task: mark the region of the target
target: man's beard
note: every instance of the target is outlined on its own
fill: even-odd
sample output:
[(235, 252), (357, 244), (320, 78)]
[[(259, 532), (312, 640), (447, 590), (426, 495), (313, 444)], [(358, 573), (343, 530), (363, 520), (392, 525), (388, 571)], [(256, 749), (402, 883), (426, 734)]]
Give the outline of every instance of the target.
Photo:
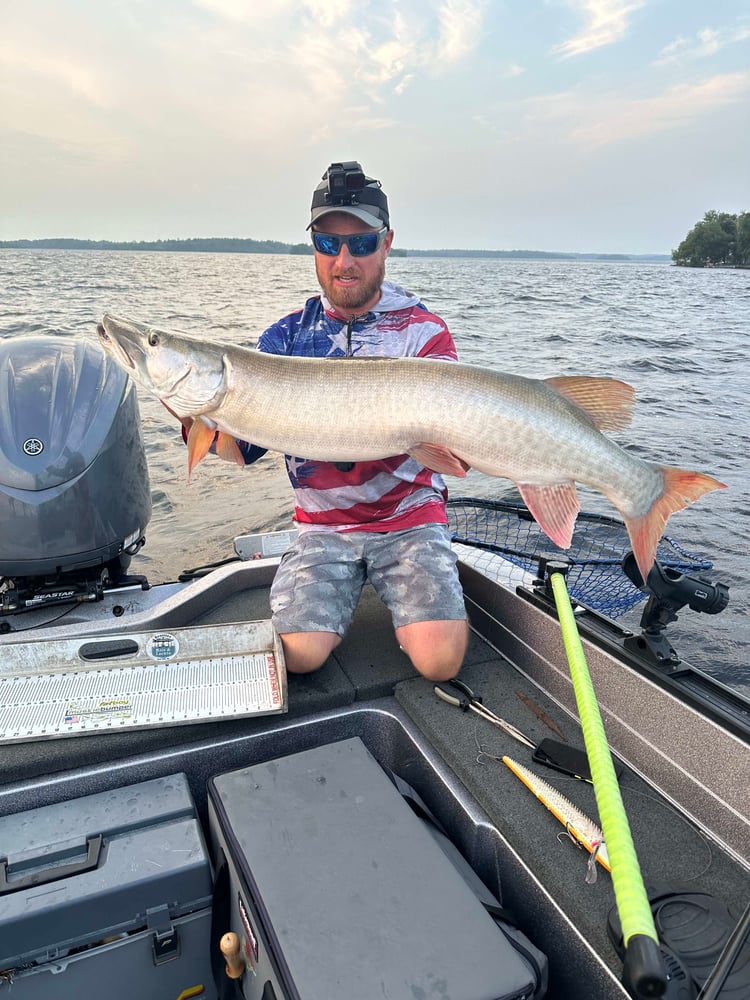
[(382, 259), (378, 271), (369, 279), (362, 279), (357, 285), (350, 288), (337, 286), (332, 279), (325, 279), (321, 274), (316, 262), (316, 271), (319, 282), (329, 302), (336, 308), (348, 311), (356, 312), (379, 297), (380, 290), (385, 277), (385, 263)]

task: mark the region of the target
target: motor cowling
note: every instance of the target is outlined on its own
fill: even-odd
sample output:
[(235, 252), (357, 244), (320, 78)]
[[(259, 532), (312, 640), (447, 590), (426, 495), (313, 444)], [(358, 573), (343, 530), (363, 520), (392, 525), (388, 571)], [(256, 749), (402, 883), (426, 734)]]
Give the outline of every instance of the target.
[(17, 336), (0, 341), (0, 577), (48, 577), (94, 567), (126, 565), (142, 540), (151, 512), (151, 494), (136, 393), (133, 383), (96, 343), (76, 336)]

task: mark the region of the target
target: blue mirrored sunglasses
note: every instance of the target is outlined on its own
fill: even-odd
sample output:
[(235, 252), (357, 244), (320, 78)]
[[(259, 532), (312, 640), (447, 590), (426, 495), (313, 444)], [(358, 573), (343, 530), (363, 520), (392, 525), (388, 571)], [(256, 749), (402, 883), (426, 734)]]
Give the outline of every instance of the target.
[(389, 227), (385, 226), (375, 232), (361, 233), (345, 236), (313, 231), (311, 235), (313, 245), (316, 251), (327, 256), (337, 256), (341, 249), (342, 245), (346, 245), (352, 257), (363, 257), (371, 255), (380, 247), (388, 231)]

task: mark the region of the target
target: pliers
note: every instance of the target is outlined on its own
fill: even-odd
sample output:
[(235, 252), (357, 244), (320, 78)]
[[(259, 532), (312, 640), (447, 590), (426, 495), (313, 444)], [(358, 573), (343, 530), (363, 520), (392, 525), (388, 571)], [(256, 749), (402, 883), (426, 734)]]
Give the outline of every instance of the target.
[(472, 711), (502, 730), (514, 739), (532, 749), (536, 749), (536, 744), (514, 726), (501, 718), (482, 704), (482, 697), (476, 696), (468, 685), (454, 678), (447, 683), (455, 690), (455, 694), (444, 684), (434, 684), (434, 692), (441, 699), (465, 712)]

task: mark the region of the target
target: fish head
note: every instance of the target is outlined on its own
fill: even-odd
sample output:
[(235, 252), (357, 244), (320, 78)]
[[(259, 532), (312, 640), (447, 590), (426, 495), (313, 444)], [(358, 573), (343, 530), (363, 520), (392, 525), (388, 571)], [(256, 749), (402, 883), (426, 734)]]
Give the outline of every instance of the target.
[(105, 314), (97, 327), (100, 343), (117, 364), (127, 372), (139, 385), (165, 402), (178, 417), (194, 416), (210, 413), (222, 400), (227, 388), (227, 368), (220, 348), (184, 335), (168, 332), (131, 320)]

